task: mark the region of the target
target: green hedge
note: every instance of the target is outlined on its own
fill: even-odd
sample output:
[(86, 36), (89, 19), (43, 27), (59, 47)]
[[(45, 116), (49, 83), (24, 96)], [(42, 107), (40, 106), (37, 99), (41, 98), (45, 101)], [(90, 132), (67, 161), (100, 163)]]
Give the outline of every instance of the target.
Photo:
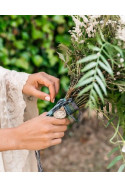
[[(0, 16), (0, 65), (6, 68), (11, 69), (18, 71), (24, 71), (28, 73), (32, 73), (42, 71), (60, 78), (61, 83), (61, 87), (58, 95), (56, 99), (57, 100), (65, 95), (65, 91), (67, 90), (69, 82), (69, 78), (68, 78), (66, 73), (67, 71), (59, 59), (57, 53), (56, 54), (58, 44), (63, 43), (69, 46), (70, 40), (70, 36), (68, 30), (72, 27), (73, 23), (70, 16), (60, 16), (56, 15), (48, 16), (45, 15), (41, 16), (33, 16), (29, 15), (25, 16), (10, 15), (8, 16)], [(41, 114), (44, 110), (47, 111), (54, 105), (47, 102), (38, 101), (39, 110)], [(43, 91), (48, 91), (45, 87)]]

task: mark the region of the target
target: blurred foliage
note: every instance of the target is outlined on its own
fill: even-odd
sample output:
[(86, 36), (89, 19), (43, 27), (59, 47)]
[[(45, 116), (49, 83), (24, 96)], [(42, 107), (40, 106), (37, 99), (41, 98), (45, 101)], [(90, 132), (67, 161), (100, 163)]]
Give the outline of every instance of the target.
[[(48, 16), (44, 15), (43, 16), (21, 15), (8, 15), (6, 16), (0, 16), (0, 65), (6, 68), (11, 69), (22, 72), (23, 71), (29, 73), (34, 73), (42, 71), (57, 77), (60, 78), (61, 86), (59, 93), (56, 98), (57, 100), (65, 95), (66, 90), (68, 89), (69, 79), (66, 74), (67, 70), (61, 62), (58, 57), (57, 53), (56, 53), (59, 42), (69, 46), (70, 42), (70, 36), (68, 31), (73, 25), (73, 21), (72, 23), (71, 17), (67, 16), (57, 15)], [(44, 110), (46, 111), (50, 110), (54, 104), (48, 102), (42, 101), (38, 101), (38, 107), (41, 114)], [(43, 87), (43, 91), (48, 92), (47, 88)]]

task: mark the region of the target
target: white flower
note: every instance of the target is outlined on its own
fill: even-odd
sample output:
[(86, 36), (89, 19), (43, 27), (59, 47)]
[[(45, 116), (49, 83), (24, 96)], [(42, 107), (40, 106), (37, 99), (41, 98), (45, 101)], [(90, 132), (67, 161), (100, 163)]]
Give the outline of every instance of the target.
[(122, 148), (122, 152), (125, 152), (125, 142)]
[(118, 53), (117, 56), (120, 57), (120, 53)]
[(80, 16), (86, 24), (87, 22), (88, 24), (88, 20), (86, 16), (82, 15), (80, 15)]
[(84, 43), (84, 40), (82, 40), (79, 42), (80, 44)]
[(120, 58), (120, 61), (121, 63), (125, 61), (124, 60), (123, 58)]
[(120, 25), (117, 31), (116, 38), (121, 40), (124, 41), (125, 41), (125, 27), (123, 28), (121, 28)]
[(120, 75), (120, 72), (117, 72), (117, 75)]
[(123, 24), (125, 24), (125, 15), (120, 15), (122, 25)]
[(91, 37), (91, 34), (88, 34), (88, 37)]
[(100, 24), (103, 24), (105, 22), (102, 20), (101, 19)]

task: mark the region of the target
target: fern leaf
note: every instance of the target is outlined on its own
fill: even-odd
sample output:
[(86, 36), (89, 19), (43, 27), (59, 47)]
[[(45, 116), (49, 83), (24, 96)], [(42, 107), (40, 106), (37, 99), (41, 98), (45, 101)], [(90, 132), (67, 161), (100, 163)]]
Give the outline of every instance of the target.
[(100, 51), (100, 47), (99, 49), (98, 47), (91, 44), (90, 45), (89, 43), (88, 48), (94, 51)]
[(113, 76), (113, 72), (111, 68), (107, 67), (105, 64), (100, 61), (99, 62), (100, 67), (110, 74), (112, 76)]
[(93, 88), (91, 92), (91, 93), (95, 99), (98, 104), (98, 98), (97, 94)]
[(107, 95), (107, 92), (104, 84), (101, 79), (100, 79), (98, 75), (96, 75), (96, 79), (98, 83), (102, 89), (105, 95)]
[(91, 70), (86, 73), (84, 75), (79, 81), (80, 82), (84, 81), (86, 79), (94, 74), (96, 72), (93, 70)]
[(94, 83), (94, 87), (99, 96), (103, 103), (104, 103), (104, 99), (101, 91), (98, 85), (96, 84), (98, 83)]
[(95, 99), (91, 94), (90, 98), (92, 101), (95, 107), (96, 106), (97, 108), (97, 104)]
[(89, 91), (90, 89), (91, 91), (92, 85), (90, 85), (86, 87), (79, 93), (79, 97), (80, 96)]
[(119, 167), (118, 172), (122, 172), (125, 168), (125, 164), (123, 164)]
[(99, 35), (97, 33), (96, 37), (98, 44), (103, 45), (103, 44)]
[(100, 54), (100, 57), (105, 64), (108, 68), (112, 69), (109, 63), (102, 54), (101, 56)]
[(96, 66), (97, 64), (97, 62), (92, 62), (88, 64), (87, 64), (82, 71), (83, 72), (84, 72)]
[(109, 169), (115, 165), (116, 163), (122, 159), (122, 156), (120, 155), (116, 157), (115, 157), (113, 161), (108, 165), (107, 169)]
[(97, 68), (97, 72), (100, 77), (105, 85), (106, 85), (106, 82), (104, 77), (103, 74), (99, 68)]
[(97, 54), (93, 54), (91, 55), (90, 55), (86, 57), (85, 57), (82, 59), (77, 62), (79, 63), (83, 63), (88, 62), (94, 60), (98, 58), (98, 55)]
[(78, 82), (78, 84), (76, 86), (76, 88), (79, 87), (86, 85), (92, 82), (93, 81), (93, 77), (91, 77), (85, 80), (86, 81)]

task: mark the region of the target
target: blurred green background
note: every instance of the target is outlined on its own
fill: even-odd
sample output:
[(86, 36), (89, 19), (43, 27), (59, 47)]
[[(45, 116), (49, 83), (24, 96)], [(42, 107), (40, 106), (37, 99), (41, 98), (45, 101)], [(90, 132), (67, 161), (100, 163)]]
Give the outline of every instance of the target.
[[(69, 79), (67, 76), (67, 71), (63, 64), (58, 57), (57, 52), (59, 43), (67, 44), (67, 47), (70, 43), (70, 36), (68, 32), (71, 28), (74, 25), (70, 16), (56, 15), (49, 16), (45, 15), (34, 16), (30, 15), (8, 15), (6, 16), (0, 16), (0, 65), (6, 68), (11, 69), (22, 72), (23, 71), (31, 74), (42, 71), (57, 77), (60, 78), (61, 87), (59, 93), (56, 98), (56, 101), (62, 97), (64, 97), (65, 93), (68, 88), (69, 83)], [(38, 100), (39, 113), (50, 110), (54, 104), (44, 101)], [(48, 92), (47, 88), (43, 87), (43, 91)]]

